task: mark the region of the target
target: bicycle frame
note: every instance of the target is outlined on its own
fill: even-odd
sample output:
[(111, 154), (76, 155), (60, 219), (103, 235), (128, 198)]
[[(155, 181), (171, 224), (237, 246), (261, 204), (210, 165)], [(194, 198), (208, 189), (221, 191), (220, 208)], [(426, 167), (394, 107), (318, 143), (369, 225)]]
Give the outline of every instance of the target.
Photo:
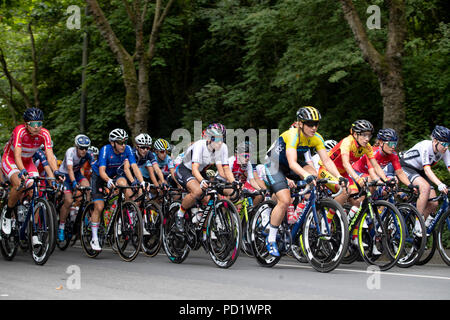
[[(431, 234), (433, 232), (441, 217), (447, 210), (449, 206), (448, 200), (448, 196), (444, 194), (440, 194), (443, 198), (443, 202), (435, 217), (432, 222), (427, 228), (427, 234)], [(450, 221), (447, 221), (448, 226), (450, 229)]]

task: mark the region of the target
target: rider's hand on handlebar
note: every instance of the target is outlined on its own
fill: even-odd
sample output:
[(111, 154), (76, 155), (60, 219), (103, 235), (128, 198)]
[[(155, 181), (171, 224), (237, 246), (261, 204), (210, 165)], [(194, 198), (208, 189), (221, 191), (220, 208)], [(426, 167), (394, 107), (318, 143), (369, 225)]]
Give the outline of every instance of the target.
[(209, 184), (207, 180), (203, 179), (200, 184), (200, 187), (203, 189), (205, 189), (209, 187)]
[(317, 177), (314, 175), (308, 175), (305, 180), (307, 184), (312, 184), (310, 183), (314, 182), (314, 184)]
[(29, 175), (26, 169), (22, 169), (18, 175), (19, 178), (25, 180), (28, 176)]
[(345, 188), (346, 186), (347, 188), (348, 183), (348, 179), (344, 177), (340, 176), (342, 177), (339, 177), (339, 184), (340, 186)]
[(111, 190), (115, 188), (115, 185), (113, 179), (109, 179), (107, 183), (107, 188)]

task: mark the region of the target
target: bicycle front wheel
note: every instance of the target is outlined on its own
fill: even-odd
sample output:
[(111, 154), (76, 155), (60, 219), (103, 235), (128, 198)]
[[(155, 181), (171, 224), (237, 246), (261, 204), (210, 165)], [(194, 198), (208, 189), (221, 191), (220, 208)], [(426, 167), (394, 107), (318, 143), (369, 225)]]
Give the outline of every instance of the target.
[[(94, 202), (89, 202), (86, 206), (82, 214), (81, 219), (80, 232), (79, 230), (81, 244), (84, 251), (88, 257), (93, 258), (97, 257), (100, 253), (100, 251), (96, 251), (91, 248), (90, 242), (92, 238), (92, 226), (91, 217), (94, 210)], [(101, 221), (98, 231), (99, 239), (103, 239), (104, 231), (104, 226)]]
[(242, 238), (242, 232), (239, 215), (236, 208), (231, 201), (226, 200), (222, 200), (217, 202), (213, 212), (208, 217), (206, 235), (208, 251), (211, 258), (216, 265), (222, 268), (228, 268), (233, 265), (239, 255)]
[(315, 270), (323, 273), (332, 271), (339, 265), (347, 250), (349, 238), (347, 217), (342, 206), (333, 199), (326, 199), (316, 202), (317, 222), (315, 218), (313, 210), (308, 211), (303, 228), (302, 245), (305, 249), (307, 259)]
[(135, 203), (131, 201), (125, 201), (122, 205), (122, 210), (117, 213), (117, 218), (114, 225), (114, 229), (115, 241), (119, 256), (125, 261), (130, 262), (134, 260), (140, 252), (142, 244), (142, 217), (139, 209)]
[(175, 222), (175, 216), (181, 204), (180, 202), (176, 201), (170, 205), (168, 212), (166, 212), (161, 226), (162, 241), (165, 252), (171, 262), (179, 264), (183, 262), (187, 257), (190, 251), (190, 249), (188, 245), (184, 235), (179, 233), (176, 229)]
[(365, 212), (359, 225), (358, 236), (359, 249), (364, 260), (368, 264), (377, 266), (381, 271), (385, 271), (393, 267), (402, 256), (405, 243), (405, 222), (400, 212), (392, 203), (382, 200), (377, 200), (372, 206), (375, 219), (372, 220), (367, 209)]
[(46, 199), (41, 198), (36, 200), (34, 208), (33, 216), (30, 218), (27, 231), (30, 251), (33, 261), (38, 265), (44, 265), (50, 256), (54, 247), (55, 237), (55, 223), (53, 219), (53, 212), (51, 207)]
[(449, 242), (450, 236), (450, 210), (447, 210), (442, 217), (438, 225), (436, 234), (437, 238), (437, 247), (442, 258), (446, 264), (450, 266), (450, 240)]
[[(14, 258), (17, 252), (19, 245), (18, 241), (16, 241), (18, 231), (17, 228), (12, 228), (11, 233), (12, 234), (7, 235), (3, 233), (3, 232), (0, 227), (1, 241), (0, 250), (2, 255), (4, 259), (8, 261), (12, 261)], [(0, 220), (1, 222), (5, 213), (5, 208), (4, 206), (1, 210)]]

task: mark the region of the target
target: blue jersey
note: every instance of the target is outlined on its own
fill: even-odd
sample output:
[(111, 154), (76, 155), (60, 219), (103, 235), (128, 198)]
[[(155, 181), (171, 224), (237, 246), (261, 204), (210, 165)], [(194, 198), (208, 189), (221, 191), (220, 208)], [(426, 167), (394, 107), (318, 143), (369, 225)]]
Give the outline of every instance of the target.
[(93, 172), (99, 175), (99, 167), (106, 166), (106, 173), (110, 178), (114, 178), (118, 174), (118, 170), (123, 164), (127, 159), (130, 164), (136, 164), (136, 160), (131, 147), (127, 145), (124, 152), (119, 154), (115, 154), (113, 147), (109, 144), (102, 147), (100, 151), (98, 160), (93, 163), (92, 168)]
[(137, 161), (137, 164), (144, 178), (150, 178), (149, 173), (147, 169), (147, 167), (152, 166), (157, 163), (155, 157), (151, 151), (147, 152), (146, 156), (142, 157), (141, 157), (136, 149), (133, 149), (133, 154), (134, 154)]
[(36, 166), (36, 168), (40, 164), (44, 167), (49, 165), (44, 152), (40, 149), (38, 149), (35, 153), (32, 158), (33, 158), (33, 162)]
[(170, 169), (176, 168), (175, 167), (173, 161), (169, 155), (166, 155), (165, 159), (163, 160), (159, 159), (155, 153), (154, 155), (155, 157), (159, 167), (161, 170), (164, 176), (165, 177), (169, 175), (170, 173)]

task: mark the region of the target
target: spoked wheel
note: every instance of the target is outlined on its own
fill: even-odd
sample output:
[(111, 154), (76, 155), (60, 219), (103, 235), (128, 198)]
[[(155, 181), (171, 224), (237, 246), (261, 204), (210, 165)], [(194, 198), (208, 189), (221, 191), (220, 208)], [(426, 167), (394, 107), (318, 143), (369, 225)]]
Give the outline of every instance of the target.
[(442, 217), (438, 225), (436, 234), (437, 242), (437, 247), (442, 258), (446, 264), (450, 266), (450, 250), (449, 246), (450, 232), (450, 210), (448, 210)]
[[(80, 237), (80, 241), (83, 249), (87, 256), (91, 258), (95, 258), (99, 255), (101, 251), (96, 251), (91, 248), (90, 242), (92, 238), (91, 216), (94, 209), (94, 202), (89, 202), (82, 214), (81, 218)], [(100, 223), (98, 231), (98, 235), (99, 241), (104, 238), (104, 227), (103, 223)], [(99, 243), (102, 245), (104, 243)]]
[[(2, 255), (5, 260), (9, 261), (13, 260), (17, 252), (19, 244), (18, 241), (18, 232), (17, 228), (12, 228), (11, 230), (11, 234), (9, 235), (4, 234), (0, 227), (1, 239), (0, 244), (0, 250)], [(2, 208), (0, 217), (0, 221), (2, 221), (5, 211), (6, 208)], [(16, 222), (11, 225), (16, 225)]]
[(359, 225), (358, 236), (359, 246), (363, 259), (369, 264), (378, 266), (381, 271), (385, 271), (394, 266), (401, 257), (405, 243), (405, 223), (402, 215), (393, 204), (383, 200), (377, 200), (373, 206), (373, 210), (379, 212), (375, 216), (375, 221), (372, 221), (367, 211), (365, 212)]
[(421, 257), (424, 251), (426, 243), (426, 229), (423, 217), (419, 212), (413, 205), (406, 203), (402, 204), (397, 204), (397, 207), (404, 218), (406, 227), (405, 230), (405, 245), (404, 252), (401, 258), (397, 261), (397, 266), (404, 268), (410, 267), (414, 265)]
[(51, 207), (46, 199), (42, 198), (36, 200), (34, 210), (33, 216), (30, 218), (28, 228), (28, 237), (30, 252), (34, 262), (39, 265), (44, 265), (47, 261), (51, 254), (55, 239), (55, 232), (54, 228), (55, 224), (53, 218), (53, 212)]
[(229, 200), (222, 200), (217, 202), (214, 211), (208, 216), (206, 236), (209, 255), (216, 265), (222, 268), (228, 268), (233, 265), (239, 255), (242, 238), (242, 232), (239, 215), (234, 205)]
[[(334, 200), (328, 199), (318, 201), (316, 205), (317, 215), (318, 221), (315, 220), (313, 210), (308, 211), (303, 228), (303, 234), (302, 239), (306, 254), (306, 257), (315, 270), (322, 272), (329, 272), (335, 269), (340, 263), (348, 247), (348, 227), (347, 218), (341, 205)], [(327, 216), (332, 217), (329, 224)]]
[(143, 214), (143, 233), (142, 250), (144, 254), (150, 257), (153, 257), (159, 252), (162, 242), (161, 223), (162, 225), (163, 218), (160, 206), (156, 203), (150, 201), (145, 207)]
[(179, 264), (183, 262), (187, 257), (190, 251), (189, 247), (186, 240), (185, 235), (179, 233), (176, 228), (175, 223), (175, 216), (181, 204), (179, 201), (172, 203), (166, 216), (165, 216), (161, 225), (162, 241), (165, 252), (171, 262)]
[(142, 244), (142, 217), (139, 209), (135, 203), (131, 201), (125, 201), (122, 205), (122, 210), (117, 213), (117, 217), (114, 227), (115, 241), (119, 256), (125, 261), (129, 262), (134, 260), (140, 252)]
[(277, 257), (271, 256), (267, 250), (265, 242), (267, 235), (268, 237), (269, 231), (270, 219), (271, 213), (276, 204), (273, 200), (268, 200), (261, 203), (255, 210), (255, 214), (251, 221), (251, 232), (250, 236), (252, 248), (252, 250), (257, 261), (261, 266), (267, 267), (271, 267), (278, 263), (281, 257)]

